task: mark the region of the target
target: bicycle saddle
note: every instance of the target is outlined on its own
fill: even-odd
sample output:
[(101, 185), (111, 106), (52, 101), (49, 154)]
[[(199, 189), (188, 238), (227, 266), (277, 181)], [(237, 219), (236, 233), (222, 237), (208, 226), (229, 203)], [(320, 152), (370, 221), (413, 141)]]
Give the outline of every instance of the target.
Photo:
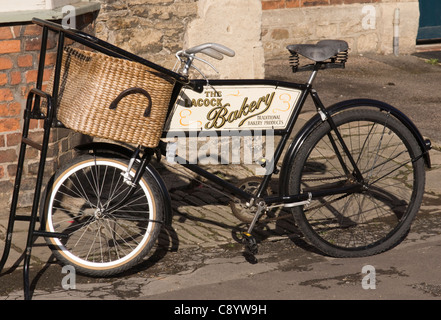
[(292, 54), (298, 53), (305, 57), (314, 61), (319, 62), (324, 61), (336, 55), (340, 52), (348, 50), (348, 45), (346, 41), (340, 40), (323, 40), (315, 44), (300, 44), (288, 45), (287, 48)]

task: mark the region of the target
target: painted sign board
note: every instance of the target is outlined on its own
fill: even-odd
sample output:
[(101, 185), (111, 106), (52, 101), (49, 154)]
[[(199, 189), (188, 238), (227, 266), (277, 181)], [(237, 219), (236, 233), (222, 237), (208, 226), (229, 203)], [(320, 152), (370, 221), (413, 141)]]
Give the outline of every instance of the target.
[(178, 98), (165, 128), (168, 132), (193, 131), (253, 130), (282, 130), (286, 128), (289, 119), (301, 94), (301, 90), (290, 88), (278, 87), (271, 85), (223, 85), (221, 86), (205, 86), (203, 92), (199, 93), (189, 89), (183, 89)]

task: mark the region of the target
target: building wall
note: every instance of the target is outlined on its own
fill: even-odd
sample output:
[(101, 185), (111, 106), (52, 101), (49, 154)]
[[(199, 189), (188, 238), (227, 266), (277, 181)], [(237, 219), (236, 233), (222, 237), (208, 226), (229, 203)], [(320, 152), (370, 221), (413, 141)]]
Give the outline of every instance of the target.
[(265, 60), (287, 55), (286, 45), (296, 43), (312, 43), (324, 39), (336, 38), (348, 41), (352, 54), (371, 52), (383, 54), (393, 53), (393, 22), (395, 9), (400, 8), (400, 53), (410, 53), (414, 51), (419, 19), (418, 0), (221, 0), (146, 0), (116, 1), (101, 0), (102, 7), (97, 22), (97, 35), (101, 38), (167, 67), (172, 68), (175, 62), (174, 53), (182, 48), (186, 48), (205, 42), (217, 42), (225, 45), (236, 51), (235, 59), (225, 58), (222, 62), (207, 58), (219, 71), (220, 75), (211, 69), (199, 64), (206, 76), (229, 78), (263, 78)]
[[(236, 58), (226, 58), (220, 62), (208, 58), (219, 70), (221, 75), (208, 68), (202, 69), (210, 77), (235, 78), (263, 78), (265, 61), (287, 55), (286, 45), (294, 43), (310, 43), (323, 39), (336, 38), (348, 40), (352, 53), (373, 52), (387, 54), (392, 52), (394, 10), (399, 7), (401, 13), (400, 28), (400, 53), (414, 52), (419, 16), (418, 1), (414, 0), (177, 0), (100, 0), (101, 8), (98, 17), (90, 13), (79, 16), (77, 26), (85, 26), (87, 32), (94, 33), (100, 38), (171, 69), (175, 62), (174, 52), (204, 42), (216, 42), (224, 44), (236, 51)], [(0, 201), (9, 205), (15, 176), (21, 134), (23, 111), (27, 93), (35, 84), (40, 44), (40, 29), (31, 23), (0, 24)], [(71, 150), (83, 137), (66, 130), (54, 130), (47, 169), (49, 174), (72, 154)], [(39, 152), (29, 147), (21, 193), (21, 205), (25, 206), (31, 204), (38, 161)], [(48, 54), (45, 79), (49, 78), (54, 62), (55, 39), (50, 37), (48, 47), (53, 51)], [(31, 134), (35, 139), (42, 136), (42, 124), (33, 120)]]
[(352, 53), (361, 53), (372, 52), (382, 54), (389, 54), (393, 52), (393, 21), (396, 7), (400, 10), (400, 28), (399, 49), (400, 53), (414, 53), (419, 19), (419, 12), (418, 1), (414, 0), (262, 0), (262, 38), (265, 54), (265, 59), (269, 59), (286, 54), (286, 45), (296, 43), (312, 43), (324, 39), (342, 39), (348, 42)]
[[(23, 23), (4, 24), (0, 25), (0, 203), (9, 206), (11, 201), (21, 141), (21, 132), (23, 125), (23, 112), (29, 90), (35, 86), (36, 80), (41, 39), (41, 27), (27, 22)], [(63, 163), (72, 156), (72, 148), (84, 137), (65, 129), (57, 129), (52, 131), (51, 140), (51, 145), (48, 151), (48, 160), (46, 169), (47, 177), (51, 175), (56, 167)], [(37, 174), (40, 152), (34, 148), (28, 147), (27, 149), (22, 182), (20, 190), (19, 206), (27, 206), (32, 204), (35, 186), (35, 178)], [(55, 62), (56, 38), (55, 34), (49, 32), (48, 43), (48, 51), (44, 75), (44, 82), (49, 79)], [(31, 119), (30, 133), (29, 137), (40, 144), (43, 133), (43, 122)], [(92, 23), (94, 18), (94, 14), (88, 14), (78, 17), (77, 26), (83, 25), (87, 31), (93, 33)]]
[[(236, 57), (219, 62), (205, 56), (203, 58), (213, 63), (219, 71), (223, 78), (258, 78), (263, 76), (263, 48), (260, 40), (261, 26), (261, 5), (260, 0), (136, 0), (127, 1), (119, 0), (114, 1), (100, 0), (102, 5), (96, 24), (96, 31), (98, 37), (168, 68), (173, 68), (176, 62), (175, 53), (179, 50), (207, 42), (216, 42), (226, 45), (236, 51)], [(196, 63), (208, 77), (220, 77), (216, 72), (200, 63)]]
[(96, 22), (96, 35), (100, 38), (163, 66), (172, 68), (176, 60), (174, 54), (183, 47), (185, 32), (189, 23), (196, 18), (198, 10), (198, 0), (132, 0), (128, 1), (120, 0), (111, 1), (107, 0), (100, 0), (101, 4), (101, 9)]
[(203, 72), (208, 76), (213, 77), (251, 79), (264, 77), (264, 58), (261, 37), (262, 5), (259, 0), (201, 0), (198, 2), (199, 8), (197, 18), (190, 23), (186, 31), (184, 43), (188, 48), (206, 42), (218, 42), (234, 50), (236, 54), (234, 58), (226, 57), (221, 61), (206, 58), (218, 69), (219, 74), (208, 68), (203, 68)]

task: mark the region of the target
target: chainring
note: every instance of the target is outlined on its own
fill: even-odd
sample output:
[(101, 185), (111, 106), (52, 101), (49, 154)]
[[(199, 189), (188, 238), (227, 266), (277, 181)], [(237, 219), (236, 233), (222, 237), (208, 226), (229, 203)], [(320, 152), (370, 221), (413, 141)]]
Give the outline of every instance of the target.
[[(247, 223), (251, 223), (257, 211), (256, 205), (250, 208), (246, 207), (245, 203), (240, 201), (230, 201), (230, 205), (233, 215), (241, 221)], [(257, 177), (251, 177), (243, 179), (238, 185), (238, 189), (239, 188), (247, 192), (252, 194), (256, 192), (262, 181), (262, 179)], [(271, 195), (272, 191), (270, 187), (267, 187), (263, 196)]]

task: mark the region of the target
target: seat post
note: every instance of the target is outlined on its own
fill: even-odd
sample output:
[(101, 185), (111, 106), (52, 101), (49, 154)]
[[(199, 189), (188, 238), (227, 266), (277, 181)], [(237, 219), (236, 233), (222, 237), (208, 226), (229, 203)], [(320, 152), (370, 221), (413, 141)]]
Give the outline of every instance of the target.
[(318, 71), (321, 67), (321, 65), (319, 62), (315, 62), (313, 70), (307, 82), (308, 87), (309, 86), (312, 86), (312, 84), (314, 81), (317, 75)]

